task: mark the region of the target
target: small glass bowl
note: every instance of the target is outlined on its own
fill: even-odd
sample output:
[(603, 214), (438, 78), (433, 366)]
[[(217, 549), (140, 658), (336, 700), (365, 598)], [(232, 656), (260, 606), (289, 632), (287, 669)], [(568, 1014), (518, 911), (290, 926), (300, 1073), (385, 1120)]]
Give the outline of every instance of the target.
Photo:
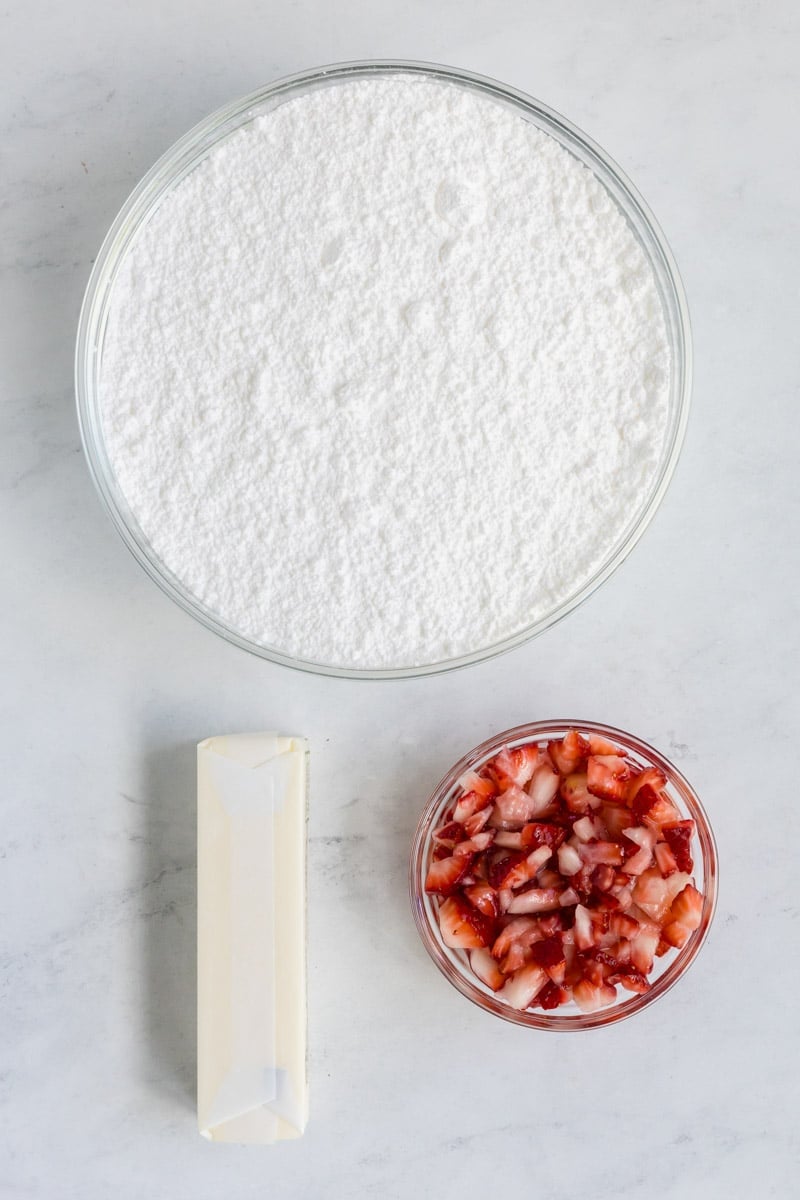
[[(409, 868), (409, 886), (414, 919), (426, 950), (445, 977), (467, 998), (486, 1011), (511, 1022), (531, 1028), (560, 1031), (602, 1028), (638, 1013), (665, 994), (680, 980), (697, 956), (707, 936), (715, 910), (718, 882), (717, 850), (708, 818), (694, 790), (676, 767), (660, 753), (636, 737), (613, 727), (580, 720), (557, 720), (522, 725), (503, 732), (482, 743), (457, 762), (438, 785), (425, 806), (414, 836)], [(516, 1010), (500, 999), (473, 974), (465, 951), (448, 948), (442, 940), (437, 917), (437, 900), (425, 892), (424, 885), (433, 845), (433, 831), (440, 826), (444, 812), (458, 791), (457, 780), (468, 770), (477, 770), (503, 747), (560, 738), (570, 729), (597, 734), (623, 747), (630, 762), (640, 766), (656, 766), (668, 777), (667, 794), (683, 816), (693, 818), (696, 828), (693, 877), (704, 898), (700, 927), (694, 931), (684, 947), (655, 959), (649, 991), (643, 994), (619, 993), (617, 1002), (591, 1013), (584, 1013), (572, 1004), (556, 1010)]]
[[(100, 499), (129, 550), (154, 582), (190, 615), (234, 645), (280, 664), (321, 674), (364, 679), (403, 678), (439, 673), (489, 659), (527, 641), (561, 620), (592, 594), (627, 557), (655, 515), (674, 473), (687, 425), (691, 384), (691, 343), (688, 308), (676, 264), (664, 236), (643, 199), (617, 165), (593, 141), (558, 113), (515, 89), (491, 79), (451, 67), (412, 61), (384, 60), (353, 62), (318, 68), (277, 81), (214, 112), (172, 146), (141, 180), (116, 216), (95, 261), (80, 313), (75, 363), (75, 385), (80, 432), (89, 469)], [(155, 552), (134, 515), (116, 477), (105, 446), (100, 403), (100, 373), (112, 292), (121, 264), (141, 229), (182, 180), (225, 139), (290, 99), (349, 80), (399, 75), (425, 77), (449, 83), (494, 99), (549, 135), (593, 172), (615, 201), (650, 263), (661, 302), (671, 353), (671, 377), (668, 421), (658, 469), (645, 503), (634, 513), (600, 568), (569, 596), (542, 617), (494, 644), (475, 647), (472, 652), (445, 660), (372, 669), (319, 662), (287, 654), (279, 646), (265, 645), (233, 626), (193, 594)]]

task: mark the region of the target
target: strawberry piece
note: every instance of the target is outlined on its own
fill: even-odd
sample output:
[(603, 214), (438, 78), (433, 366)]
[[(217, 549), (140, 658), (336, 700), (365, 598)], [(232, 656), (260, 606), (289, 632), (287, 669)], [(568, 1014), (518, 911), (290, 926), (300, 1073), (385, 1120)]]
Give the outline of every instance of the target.
[(657, 868), (652, 868), (638, 878), (633, 894), (636, 905), (652, 920), (658, 923), (662, 923), (678, 893), (690, 882), (690, 878), (682, 873), (675, 873), (664, 880)]
[(493, 842), (495, 835), (494, 830), (487, 830), (464, 842), (459, 843), (455, 848), (454, 853), (456, 857), (472, 856), (486, 850)]
[(513, 867), (503, 879), (503, 887), (515, 889), (532, 880), (543, 865), (551, 856), (552, 852), (548, 846), (538, 848), (524, 858)]
[(634, 968), (628, 968), (620, 971), (609, 977), (609, 982), (615, 984), (621, 984), (622, 987), (634, 993), (643, 993), (650, 989), (650, 983), (642, 973)]
[(609, 892), (614, 885), (615, 873), (612, 866), (603, 864), (596, 867), (592, 874), (592, 882), (595, 889), (600, 892)]
[(645, 821), (654, 826), (659, 826), (665, 822), (673, 822), (677, 814), (675, 808), (666, 796), (656, 791), (649, 785), (645, 785), (638, 790), (632, 803), (631, 808), (636, 818), (640, 823)]
[(432, 851), (432, 857), (433, 861), (438, 861), (450, 857), (451, 853), (451, 849), (449, 847), (439, 844), (435, 844)]
[(544, 938), (557, 934), (561, 934), (564, 928), (564, 921), (562, 915), (558, 910), (539, 917), (537, 922), (539, 930)]
[(531, 951), (529, 947), (522, 944), (523, 943), (515, 940), (512, 944), (507, 954), (500, 964), (500, 969), (504, 976), (509, 976), (526, 964), (531, 961)]
[(512, 919), (503, 929), (495, 940), (491, 948), (492, 954), (497, 960), (507, 955), (511, 947), (516, 941), (525, 946), (530, 946), (542, 936), (537, 920), (525, 916)]
[(469, 869), (471, 858), (467, 856), (459, 857), (450, 856), (431, 862), (425, 882), (425, 892), (443, 895), (450, 895), (455, 891), (460, 881)]
[(585, 739), (575, 730), (570, 730), (563, 739), (549, 741), (548, 746), (548, 752), (558, 772), (564, 777), (577, 771), (583, 764), (590, 751), (589, 742)]
[(633, 775), (628, 785), (626, 798), (628, 806), (632, 804), (641, 787), (648, 786), (657, 793), (663, 792), (667, 785), (666, 776), (656, 767), (647, 767)]
[(544, 761), (534, 771), (527, 790), (534, 804), (534, 815), (542, 814), (548, 809), (559, 791), (560, 777), (549, 761)]
[(629, 778), (630, 770), (624, 758), (612, 755), (600, 756), (592, 756), (588, 759), (587, 770), (587, 788), (590, 793), (604, 800), (615, 801), (622, 800), (626, 794), (625, 781)]
[(588, 778), (586, 773), (573, 773), (562, 780), (559, 789), (559, 793), (570, 813), (579, 814), (586, 813), (594, 807), (594, 801), (588, 790)]
[(563, 984), (566, 970), (566, 961), (561, 936), (554, 935), (535, 943), (531, 948), (531, 955), (532, 961), (543, 967), (552, 981), (559, 986)]
[(517, 970), (514, 974), (505, 984), (499, 994), (504, 999), (515, 1009), (522, 1010), (528, 1007), (547, 982), (547, 976), (545, 971), (535, 963), (529, 963)]
[(656, 835), (653, 830), (640, 826), (632, 826), (626, 831), (623, 849), (631, 855), (626, 858), (623, 868), (624, 873), (628, 875), (640, 875), (651, 867), (653, 851), (656, 841)]
[(495, 918), (499, 916), (499, 904), (497, 892), (488, 883), (477, 882), (463, 888), (464, 894), (471, 904), (488, 917)]
[(465, 820), (463, 827), (467, 837), (472, 838), (483, 830), (491, 817), (493, 809), (490, 805), (476, 812)]
[(659, 842), (655, 847), (654, 853), (657, 867), (664, 878), (678, 871), (678, 865), (672, 850), (670, 846), (665, 842)]
[(609, 919), (609, 930), (615, 937), (619, 938), (632, 939), (638, 932), (640, 928), (639, 922), (634, 918), (624, 913), (613, 913)]
[(500, 889), (507, 888), (506, 880), (517, 865), (525, 862), (527, 855), (525, 851), (518, 851), (500, 855), (491, 863), (488, 873), (488, 881), (493, 888)]
[[(591, 865), (606, 864), (613, 866), (621, 866), (623, 862), (623, 856), (622, 849), (617, 843), (605, 841), (593, 841), (583, 844), (580, 848), (579, 852), (583, 861)], [(613, 875), (610, 882), (613, 882)]]
[(564, 908), (576, 905), (580, 902), (580, 898), (577, 892), (572, 888), (568, 888), (559, 894), (559, 903)]
[(531, 847), (548, 846), (552, 849), (558, 848), (563, 842), (566, 836), (566, 830), (557, 825), (543, 822), (532, 822), (526, 824), (521, 831), (522, 845)]
[(566, 844), (561, 846), (557, 853), (559, 871), (565, 876), (573, 876), (582, 869), (583, 861), (577, 849), (570, 845)]
[(603, 804), (601, 811), (602, 819), (608, 835), (613, 838), (620, 839), (631, 825), (635, 824), (635, 819), (629, 808), (623, 805), (608, 802)]
[(469, 959), (471, 968), (481, 981), (493, 991), (498, 991), (505, 984), (505, 978), (488, 949), (482, 948), (470, 950)]
[(559, 894), (555, 888), (534, 888), (517, 894), (508, 905), (508, 912), (515, 914), (528, 914), (549, 911), (560, 907)]
[(545, 888), (555, 888), (558, 892), (563, 888), (565, 880), (557, 871), (553, 870), (549, 867), (545, 867), (539, 871), (537, 878), (539, 886)]
[(577, 820), (573, 824), (573, 834), (575, 838), (584, 843), (588, 843), (597, 837), (597, 831), (594, 822), (590, 816), (584, 816)]
[(551, 980), (542, 988), (537, 997), (537, 1004), (546, 1010), (556, 1009), (570, 999), (570, 991), (564, 987), (558, 986)]
[(463, 826), (457, 822), (451, 821), (434, 831), (432, 836), (435, 841), (441, 844), (452, 848), (459, 842), (463, 841), (465, 831)]
[(502, 785), (515, 785), (522, 788), (532, 777), (540, 759), (540, 752), (538, 746), (534, 744), (528, 744), (518, 747), (504, 747), (489, 764), (494, 775)]
[(489, 822), (492, 826), (505, 829), (519, 829), (527, 822), (536, 816), (536, 804), (532, 797), (516, 785), (512, 785), (497, 796), (494, 802), (494, 810)]
[(515, 831), (499, 829), (496, 833), (494, 844), (495, 846), (518, 851), (523, 849), (522, 831)]
[(601, 736), (591, 733), (588, 737), (589, 754), (595, 756), (624, 756), (624, 751), (614, 744)]
[(657, 957), (662, 957), (672, 949), (671, 944), (661, 937), (655, 952)]
[(690, 874), (693, 869), (693, 862), (690, 848), (695, 829), (694, 820), (687, 819), (675, 822), (669, 822), (662, 825), (661, 832), (674, 856), (678, 870)]
[(462, 823), (475, 813), (490, 805), (490, 797), (473, 791), (463, 794), (458, 801), (453, 812), (453, 820), (457, 822)]
[(487, 946), (492, 936), (493, 922), (461, 897), (453, 895), (448, 897), (440, 906), (438, 916), (443, 941), (448, 947), (456, 949), (474, 949)]
[(498, 900), (501, 912), (502, 914), (507, 913), (514, 896), (513, 890), (506, 888), (500, 888), (498, 891)]
[(613, 1002), (616, 998), (616, 990), (614, 986), (607, 983), (595, 984), (586, 979), (583, 979), (573, 987), (572, 992), (574, 1001), (583, 1012), (590, 1013)]
[(580, 950), (588, 950), (594, 945), (595, 933), (590, 911), (580, 903), (575, 910), (575, 922), (573, 927), (576, 947)]
[(464, 792), (474, 792), (480, 795), (491, 797), (497, 794), (498, 789), (496, 783), (492, 780), (482, 776), (474, 771), (467, 771), (458, 781), (458, 786), (460, 786)]
[(642, 927), (635, 937), (631, 939), (631, 964), (643, 974), (648, 975), (652, 968), (655, 952), (660, 939), (660, 933), (658, 927), (653, 925), (647, 925)]
[(690, 931), (696, 930), (700, 926), (702, 919), (703, 896), (691, 883), (687, 883), (673, 899), (669, 912), (669, 920), (678, 921)]
[(667, 921), (661, 931), (661, 939), (669, 946), (680, 949), (684, 946), (691, 936), (691, 931), (685, 925), (678, 921)]

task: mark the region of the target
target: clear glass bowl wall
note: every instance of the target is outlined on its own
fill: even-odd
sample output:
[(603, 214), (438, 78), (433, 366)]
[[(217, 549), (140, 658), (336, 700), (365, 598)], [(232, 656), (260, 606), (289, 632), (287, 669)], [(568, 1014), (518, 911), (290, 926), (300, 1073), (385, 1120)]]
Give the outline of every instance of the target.
[[(409, 887), (413, 916), (423, 944), (439, 970), (467, 998), (486, 1011), (511, 1022), (531, 1028), (562, 1031), (604, 1027), (640, 1012), (667, 993), (683, 976), (697, 956), (707, 936), (716, 905), (718, 872), (716, 847), (711, 827), (697, 794), (678, 769), (660, 753), (636, 737), (616, 728), (590, 722), (560, 720), (523, 725), (500, 733), (469, 752), (447, 773), (427, 802), (414, 837), (409, 866)], [(653, 765), (661, 769), (668, 779), (667, 793), (685, 818), (692, 818), (696, 823), (693, 876), (704, 897), (701, 924), (681, 950), (656, 958), (649, 992), (634, 995), (623, 991), (615, 1003), (588, 1015), (578, 1010), (548, 1012), (533, 1010), (517, 1011), (499, 999), (472, 972), (465, 952), (448, 948), (442, 940), (437, 917), (437, 901), (423, 889), (433, 847), (432, 833), (440, 824), (458, 789), (457, 781), (465, 771), (479, 768), (503, 747), (560, 738), (571, 728), (600, 735), (623, 747), (629, 760), (639, 766)]]
[[(273, 661), (304, 670), (353, 678), (399, 678), (436, 673), (477, 662), (502, 653), (546, 630), (580, 604), (617, 568), (640, 538), (658, 508), (672, 476), (684, 437), (690, 393), (691, 363), (689, 320), (684, 293), (671, 252), (649, 209), (630, 182), (601, 149), (564, 118), (533, 99), (498, 82), (460, 70), (430, 64), (400, 61), (370, 61), (343, 64), (311, 71), (276, 82), (217, 111), (184, 136), (154, 166), (133, 191), (114, 222), (100, 250), (86, 292), (80, 318), (76, 352), (75, 383), (81, 435), (92, 478), (103, 503), (120, 535), (139, 563), (164, 592), (200, 622), (235, 645)], [(445, 661), (387, 669), (356, 669), (289, 656), (278, 647), (261, 644), (232, 627), (195, 597), (155, 554), (128, 505), (116, 479), (104, 443), (99, 392), (104, 340), (113, 286), (121, 263), (139, 231), (170, 192), (221, 142), (237, 130), (291, 98), (350, 79), (411, 73), (444, 81), (490, 96), (549, 134), (593, 171), (616, 201), (652, 265), (662, 303), (671, 349), (671, 384), (668, 428), (656, 479), (642, 511), (631, 514), (630, 523), (600, 569), (577, 592), (538, 621), (493, 645), (475, 648), (475, 652)]]

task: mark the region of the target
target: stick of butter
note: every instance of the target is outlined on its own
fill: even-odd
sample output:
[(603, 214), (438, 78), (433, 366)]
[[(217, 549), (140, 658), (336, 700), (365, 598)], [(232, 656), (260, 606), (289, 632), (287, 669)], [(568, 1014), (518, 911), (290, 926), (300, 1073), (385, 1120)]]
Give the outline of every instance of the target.
[(214, 1141), (263, 1144), (302, 1135), (307, 1119), (305, 910), (306, 779), (307, 742), (270, 733), (211, 737), (198, 745), (198, 1121), (201, 1134)]

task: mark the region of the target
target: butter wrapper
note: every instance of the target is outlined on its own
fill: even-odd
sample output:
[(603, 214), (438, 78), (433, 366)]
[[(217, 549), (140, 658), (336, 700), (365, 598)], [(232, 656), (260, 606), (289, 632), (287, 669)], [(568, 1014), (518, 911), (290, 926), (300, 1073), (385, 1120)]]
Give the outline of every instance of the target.
[(307, 1119), (308, 1094), (306, 1068), (306, 842), (307, 742), (270, 733), (212, 737), (198, 744), (198, 1125), (203, 1136), (213, 1141), (266, 1144), (302, 1135)]

